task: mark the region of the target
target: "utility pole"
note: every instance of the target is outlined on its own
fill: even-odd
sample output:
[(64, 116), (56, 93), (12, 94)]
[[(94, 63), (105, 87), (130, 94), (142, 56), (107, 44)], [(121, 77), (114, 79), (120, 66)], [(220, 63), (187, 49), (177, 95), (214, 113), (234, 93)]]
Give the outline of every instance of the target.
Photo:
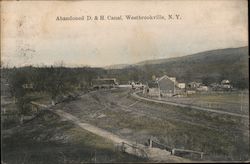
[(175, 80), (174, 82), (174, 96), (175, 94)]
[(161, 96), (159, 83), (157, 80), (158, 90), (158, 95), (159, 93), (158, 97), (159, 95), (159, 100), (161, 100)]
[(95, 152), (94, 163), (96, 163), (96, 149)]
[(242, 113), (242, 107), (243, 109), (242, 105), (243, 93), (243, 91), (241, 91), (241, 108), (240, 109)]
[(149, 140), (149, 148), (152, 148), (152, 135)]

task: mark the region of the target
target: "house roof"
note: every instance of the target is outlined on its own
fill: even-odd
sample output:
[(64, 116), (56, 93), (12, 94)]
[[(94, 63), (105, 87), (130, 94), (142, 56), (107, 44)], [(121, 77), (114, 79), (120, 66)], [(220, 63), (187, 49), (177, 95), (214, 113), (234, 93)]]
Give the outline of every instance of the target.
[(230, 83), (230, 81), (228, 80), (222, 80), (221, 84), (222, 83)]
[(156, 81), (160, 81), (166, 78), (172, 81), (174, 80), (170, 79), (172, 78), (166, 75), (165, 75), (161, 77)]
[(194, 82), (189, 82), (189, 84), (203, 84), (201, 82), (197, 82), (193, 81)]
[(159, 81), (160, 81), (164, 79), (165, 78), (170, 78), (166, 75), (163, 76), (156, 80)]
[[(165, 75), (163, 76), (158, 79), (157, 78), (157, 82), (161, 81), (162, 80), (167, 78), (167, 79), (172, 81), (173, 83), (174, 81), (175, 86), (178, 87), (179, 82), (177, 81), (175, 77), (168, 77), (170, 76)], [(174, 78), (175, 80), (172, 79)]]

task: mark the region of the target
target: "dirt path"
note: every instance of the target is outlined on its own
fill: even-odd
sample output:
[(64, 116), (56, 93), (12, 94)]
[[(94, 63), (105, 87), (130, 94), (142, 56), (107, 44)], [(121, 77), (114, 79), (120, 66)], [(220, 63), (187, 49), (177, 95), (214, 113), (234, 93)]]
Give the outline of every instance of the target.
[(66, 119), (71, 121), (75, 124), (88, 131), (113, 141), (113, 142), (118, 143), (127, 142), (125, 143), (133, 144), (129, 141), (121, 138), (120, 137), (109, 132), (99, 128), (87, 123), (84, 123), (80, 122), (78, 118), (72, 115), (61, 110), (50, 110), (63, 118), (67, 118)]
[[(120, 144), (125, 143), (124, 147), (124, 151), (127, 153), (141, 157), (145, 157), (145, 153), (148, 159), (152, 161), (159, 162), (191, 162), (190, 160), (175, 156), (172, 156), (170, 152), (157, 148), (150, 148), (141, 144), (136, 143), (122, 138), (117, 135), (114, 134), (90, 124), (81, 122), (78, 118), (70, 114), (59, 109), (55, 109), (51, 108), (53, 106), (48, 106), (34, 102), (32, 102), (32, 103), (48, 110), (60, 116), (60, 117), (70, 121), (81, 128), (106, 139), (110, 140), (116, 144), (122, 145)], [(137, 147), (136, 149), (131, 147), (133, 147), (133, 146)], [(127, 146), (130, 145), (132, 146)]]
[(151, 99), (143, 97), (142, 97), (137, 94), (139, 92), (135, 92), (131, 94), (133, 95), (132, 96), (136, 98), (141, 100), (153, 102), (158, 103), (164, 104), (177, 106), (180, 107), (185, 107), (199, 110), (203, 111), (216, 113), (221, 114), (229, 115), (243, 118), (247, 118), (248, 120), (249, 116), (245, 115), (239, 114), (223, 111), (216, 110), (202, 107), (195, 106), (191, 105), (187, 105), (178, 103), (171, 102), (158, 100)]
[[(207, 111), (188, 108), (176, 108), (175, 105), (162, 105), (159, 103), (147, 103), (146, 100), (138, 99), (131, 96), (132, 92), (131, 90), (121, 89), (121, 90), (108, 91), (102, 90), (98, 92), (87, 94), (77, 100), (56, 105), (53, 109), (63, 118), (70, 120), (80, 127), (102, 137), (110, 140), (117, 144), (124, 142), (134, 146), (136, 141), (141, 144), (140, 147), (147, 151), (151, 160), (156, 161), (160, 160), (164, 162), (169, 161), (169, 159), (176, 156), (169, 155), (167, 151), (160, 150), (160, 152), (156, 149), (150, 149), (144, 146), (148, 139), (153, 136), (163, 144), (172, 144), (176, 147), (177, 143), (179, 142), (183, 145), (193, 150), (200, 150), (204, 141), (208, 142), (217, 142), (219, 147), (228, 144), (233, 144), (228, 136), (233, 136), (245, 138), (249, 133), (245, 130), (249, 123), (240, 117), (229, 117), (229, 115), (213, 113)], [(186, 136), (192, 138), (192, 142), (197, 143), (197, 146), (191, 146), (183, 140)], [(217, 134), (220, 138), (229, 140), (227, 143), (217, 141), (213, 134)], [(203, 151), (208, 152), (215, 149), (211, 146)], [(200, 134), (200, 130), (205, 130), (204, 134)], [(137, 154), (132, 150), (130, 150), (131, 154)], [(240, 139), (236, 142), (243, 143)], [(209, 155), (205, 156), (210, 159)], [(176, 140), (175, 136), (179, 137)], [(211, 154), (211, 160), (213, 157)], [(215, 147), (216, 145), (212, 143)]]
[(83, 123), (79, 121), (79, 119), (72, 115), (61, 110), (57, 110), (59, 109), (55, 110), (49, 110), (57, 114), (61, 117), (71, 121), (75, 124), (79, 126), (83, 129), (93, 133), (102, 137), (110, 140), (117, 144), (125, 143), (131, 145), (135, 145), (140, 149), (134, 149), (129, 146), (126, 146), (125, 144), (125, 152), (126, 152), (133, 155), (141, 156), (145, 155), (141, 153), (146, 153), (148, 158), (153, 161), (162, 162), (191, 162), (191, 161), (186, 159), (175, 156), (171, 156), (171, 153), (165, 150), (160, 149), (156, 148), (150, 148), (145, 146), (141, 144), (136, 143), (122, 138), (114, 134), (87, 123)]

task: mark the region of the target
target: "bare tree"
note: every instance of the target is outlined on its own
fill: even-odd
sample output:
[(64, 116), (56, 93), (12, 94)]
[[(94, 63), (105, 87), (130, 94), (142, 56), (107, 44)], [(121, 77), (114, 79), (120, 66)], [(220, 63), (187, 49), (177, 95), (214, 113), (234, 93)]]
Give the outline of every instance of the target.
[(70, 77), (68, 74), (67, 69), (66, 67), (65, 69), (63, 62), (62, 62), (60, 63), (54, 67), (52, 65), (49, 69), (49, 73), (48, 76), (46, 80), (46, 84), (45, 88), (47, 92), (51, 95), (51, 101), (52, 105), (55, 105), (56, 97), (64, 93), (67, 93), (68, 89), (69, 91), (71, 86), (69, 81)]

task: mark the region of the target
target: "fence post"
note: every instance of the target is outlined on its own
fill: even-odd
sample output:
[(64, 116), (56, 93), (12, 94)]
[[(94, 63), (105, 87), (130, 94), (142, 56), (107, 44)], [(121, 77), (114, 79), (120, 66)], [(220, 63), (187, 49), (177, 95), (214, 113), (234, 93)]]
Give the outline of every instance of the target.
[(137, 154), (136, 147), (137, 149), (137, 143), (136, 143), (132, 145), (133, 147), (132, 148), (134, 149), (134, 153)]
[(125, 152), (125, 145), (123, 141), (122, 144), (122, 152)]
[(203, 153), (201, 153), (201, 159), (203, 159)]
[(152, 138), (150, 136), (149, 143), (149, 148), (152, 148)]
[(174, 155), (175, 155), (175, 148), (173, 148), (171, 154)]

